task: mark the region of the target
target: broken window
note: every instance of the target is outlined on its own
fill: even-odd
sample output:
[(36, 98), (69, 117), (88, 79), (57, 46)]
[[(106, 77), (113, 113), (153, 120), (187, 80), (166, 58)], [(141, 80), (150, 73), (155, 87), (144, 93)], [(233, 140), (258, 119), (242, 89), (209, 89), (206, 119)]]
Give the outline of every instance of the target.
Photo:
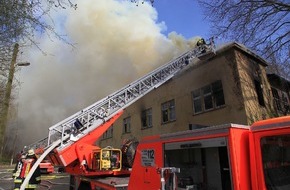
[(274, 103), (274, 105), (277, 110), (278, 111), (282, 113), (288, 112), (289, 106), (289, 101), (287, 95), (287, 93), (277, 89), (273, 88), (270, 90), (272, 90), (272, 94)]
[(255, 88), (259, 104), (262, 106), (265, 106), (264, 98), (263, 93), (262, 87), (260, 81), (256, 80), (254, 80)]

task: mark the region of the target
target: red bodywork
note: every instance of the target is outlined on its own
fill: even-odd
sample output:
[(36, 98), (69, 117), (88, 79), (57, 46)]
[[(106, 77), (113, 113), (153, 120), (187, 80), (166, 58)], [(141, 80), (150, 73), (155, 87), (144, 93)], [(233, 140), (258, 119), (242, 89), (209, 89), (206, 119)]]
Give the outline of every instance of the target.
[[(267, 190), (265, 179), (260, 142), (262, 137), (269, 136), (285, 135), (289, 136), (290, 132), (290, 116), (284, 117), (257, 122), (250, 127), (230, 124), (232, 125), (205, 128), (165, 135), (160, 135), (143, 139), (139, 144), (129, 182), (129, 190), (140, 189), (147, 189), (154, 190), (161, 189), (161, 179), (158, 168), (167, 167), (166, 162), (167, 146), (168, 148), (176, 146), (182, 148), (186, 147), (189, 149), (199, 148), (201, 149), (212, 148), (206, 144), (217, 139), (223, 139), (226, 141), (219, 141), (226, 144), (229, 161), (229, 168), (231, 184), (231, 189), (240, 190), (250, 189), (255, 190)], [(154, 150), (154, 165), (146, 166), (142, 152), (145, 150)], [(211, 175), (214, 170), (210, 168), (203, 170), (203, 182), (197, 185), (198, 189), (207, 189), (210, 179), (206, 179), (205, 175)], [(225, 181), (221, 177), (221, 186), (216, 189), (227, 189)], [(283, 167), (288, 166), (290, 167), (290, 161), (283, 161)], [(286, 169), (288, 174), (284, 174), (289, 178), (289, 169)], [(289, 151), (290, 142), (290, 138), (287, 147)], [(279, 178), (282, 176), (275, 176), (275, 178)], [(287, 183), (285, 187), (289, 187)], [(220, 146), (212, 144), (214, 146)], [(177, 157), (182, 155), (176, 155)]]
[(101, 149), (97, 146), (93, 145), (114, 122), (119, 118), (123, 111), (121, 111), (114, 116), (109, 120), (95, 129), (88, 133), (88, 134), (77, 141), (64, 148), (59, 149), (59, 148), (55, 149), (54, 152), (49, 154), (48, 156), (51, 161), (54, 165), (59, 165), (65, 167), (65, 171), (73, 175), (93, 176), (114, 175), (119, 175), (128, 174), (128, 171), (115, 171), (105, 170), (107, 171), (88, 170), (81, 164), (83, 160), (86, 160), (86, 164), (88, 165), (88, 168), (92, 168), (92, 153), (97, 150)]
[[(264, 169), (265, 165), (263, 164), (261, 148), (261, 140), (263, 137), (267, 137), (283, 135), (288, 135), (289, 137), (290, 131), (290, 116), (284, 116), (286, 117), (281, 117), (267, 120), (261, 121), (254, 123), (251, 127), (250, 140), (251, 144), (250, 142), (251, 161), (250, 166), (251, 164), (251, 177), (252, 189), (262, 190), (266, 190), (267, 188), (266, 186)], [(287, 170), (289, 175), (290, 166), (289, 153), (288, 151), (288, 156), (287, 165), (284, 162), (284, 166), (289, 168)], [(289, 147), (290, 145), (290, 138), (289, 141), (287, 145), (285, 146)], [(277, 178), (284, 177), (282, 176), (278, 176), (277, 174)], [(281, 167), (281, 165), (277, 166), (275, 167)], [(288, 189), (290, 185), (289, 185), (287, 189)]]
[(54, 166), (48, 161), (44, 161), (42, 162), (41, 162), (39, 166), (40, 166), (41, 173), (53, 173), (54, 171)]
[[(164, 147), (168, 144), (177, 143), (177, 144), (189, 142), (193, 144), (196, 144), (204, 140), (209, 140), (214, 139), (224, 138), (228, 144), (228, 151), (230, 159), (231, 164), (232, 176), (232, 184), (235, 190), (241, 190), (250, 189), (250, 174), (249, 161), (248, 138), (249, 130), (246, 126), (231, 125), (227, 125), (229, 126), (213, 127), (177, 133), (170, 135), (162, 135), (148, 138), (144, 138), (139, 144), (132, 171), (130, 178), (129, 185), (129, 190), (135, 190), (137, 185), (141, 189), (150, 189), (155, 190), (160, 189), (161, 185), (160, 174), (157, 172), (159, 168), (166, 167), (164, 164)], [(144, 150), (148, 149), (153, 149), (155, 152), (155, 165), (147, 167), (142, 165), (142, 156), (140, 153)], [(202, 148), (202, 144), (200, 148)]]
[[(142, 189), (158, 190), (169, 189), (178, 189), (183, 175), (192, 175), (193, 179), (187, 178), (190, 184), (189, 186), (183, 186), (180, 188), (204, 189), (217, 188), (215, 189), (256, 190), (266, 190), (267, 186), (265, 180), (261, 140), (264, 137), (268, 137), (283, 135), (287, 137), (290, 135), (290, 117), (283, 117), (281, 118), (273, 119), (257, 122), (250, 127), (242, 125), (231, 124), (219, 126), (215, 126), (168, 134), (159, 135), (143, 138), (138, 145), (130, 177), (113, 177), (105, 178), (111, 171), (104, 171), (85, 173), (80, 169), (79, 164), (84, 156), (89, 159), (91, 153), (96, 147), (86, 144), (87, 140), (80, 140), (69, 148), (61, 152), (55, 152), (57, 159), (62, 159), (71, 164), (66, 166), (66, 170), (70, 173), (75, 175), (75, 180), (78, 187), (82, 181), (90, 184), (92, 189), (114, 190), (123, 188), (131, 190)], [(184, 167), (177, 174), (177, 178), (170, 178), (173, 174), (167, 173), (162, 176), (160, 172), (167, 168), (173, 168)], [(99, 134), (102, 134), (119, 117), (117, 116), (110, 123), (105, 123)], [(67, 159), (69, 152), (74, 156), (78, 158), (78, 162), (74, 161), (73, 158)], [(290, 165), (290, 161), (283, 161), (283, 167)], [(290, 151), (290, 139), (289, 144), (284, 146)], [(184, 171), (187, 166), (195, 169)], [(89, 139), (90, 143), (94, 138), (92, 135)], [(186, 153), (190, 158), (183, 158)], [(120, 175), (122, 171), (115, 173), (115, 175)], [(190, 159), (195, 159), (196, 162), (190, 162)], [(98, 178), (92, 178), (88, 176), (95, 176)], [(99, 129), (93, 133), (98, 133)], [(289, 186), (286, 182), (286, 188)], [(176, 181), (175, 185), (172, 181)]]

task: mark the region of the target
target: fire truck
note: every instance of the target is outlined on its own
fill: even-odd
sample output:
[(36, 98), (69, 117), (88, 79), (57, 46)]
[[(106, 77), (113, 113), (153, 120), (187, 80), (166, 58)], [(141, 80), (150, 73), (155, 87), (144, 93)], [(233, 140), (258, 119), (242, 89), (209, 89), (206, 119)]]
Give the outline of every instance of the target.
[(70, 190), (84, 190), (88, 189), (99, 190), (117, 190), (126, 189), (133, 190), (137, 189), (152, 190), (202, 190), (207, 189), (226, 190), (230, 189), (241, 190), (250, 189), (257, 190), (276, 189), (283, 190), (290, 189), (290, 117), (283, 117), (257, 122), (250, 126), (234, 124), (229, 124), (199, 128), (187, 131), (145, 137), (138, 142), (132, 139), (126, 140), (120, 149), (108, 146), (102, 148), (94, 144), (102, 135), (122, 114), (124, 109), (154, 89), (158, 87), (191, 65), (195, 64), (201, 59), (207, 59), (215, 56), (215, 46), (212, 40), (209, 44), (202, 44), (184, 53), (175, 59), (106, 97), (49, 128), (49, 132), (47, 137), (27, 147), (29, 149), (42, 150), (42, 154), (32, 168), (21, 186), (21, 190), (25, 187), (37, 166), (44, 158), (49, 160), (53, 165), (64, 167), (66, 172), (70, 174)]

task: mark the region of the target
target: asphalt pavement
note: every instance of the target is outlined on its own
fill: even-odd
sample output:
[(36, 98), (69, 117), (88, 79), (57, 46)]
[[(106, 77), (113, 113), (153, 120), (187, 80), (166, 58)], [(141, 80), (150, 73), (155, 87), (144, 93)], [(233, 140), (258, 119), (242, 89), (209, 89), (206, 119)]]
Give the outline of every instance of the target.
[[(38, 187), (37, 190), (69, 190), (69, 175), (65, 173), (53, 173), (51, 174), (45, 174), (41, 176), (41, 183)], [(12, 174), (14, 167), (15, 166), (6, 166), (0, 165), (0, 190), (13, 190), (14, 185), (13, 181)]]

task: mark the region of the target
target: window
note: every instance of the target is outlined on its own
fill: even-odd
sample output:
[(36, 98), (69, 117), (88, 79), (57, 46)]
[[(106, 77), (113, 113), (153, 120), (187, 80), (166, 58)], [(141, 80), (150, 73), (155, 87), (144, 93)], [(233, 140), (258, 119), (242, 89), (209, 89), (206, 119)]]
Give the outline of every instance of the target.
[(162, 113), (162, 123), (166, 123), (172, 121), (174, 121), (176, 119), (175, 110), (175, 104), (174, 100), (169, 100), (171, 101), (166, 102), (161, 105)]
[(211, 85), (209, 85), (207, 86), (203, 88), (202, 87), (202, 91), (204, 98), (204, 109), (207, 110), (213, 109), (213, 99)]
[(278, 111), (282, 113), (286, 112), (287, 114), (289, 107), (289, 101), (287, 97), (287, 93), (280, 90), (278, 90), (274, 88), (272, 88), (272, 92), (274, 104), (277, 110)]
[(279, 135), (277, 136), (270, 136), (261, 138), (261, 143), (262, 157), (263, 165), (265, 180), (266, 185), (268, 189), (290, 189), (290, 135)]
[(124, 118), (123, 121), (123, 133), (130, 133), (131, 131), (131, 117), (126, 117), (128, 118)]
[(223, 87), (221, 81), (217, 81), (212, 84), (212, 88), (213, 96), (215, 104), (215, 107), (217, 107), (221, 106), (225, 104), (223, 89)]
[(278, 93), (278, 90), (277, 90), (273, 88), (272, 89), (272, 93), (274, 102), (274, 106), (275, 105), (277, 110), (281, 112), (282, 111), (283, 111), (280, 101), (280, 97)]
[(141, 119), (142, 123), (142, 129), (148, 128), (152, 127), (152, 108), (142, 111)]
[(265, 106), (264, 98), (263, 94), (263, 90), (262, 89), (261, 84), (258, 80), (254, 80), (255, 88), (257, 95), (259, 104), (262, 106)]
[(224, 95), (223, 90), (222, 84), (220, 80), (217, 81), (209, 85), (203, 87), (199, 89), (197, 89), (192, 92), (193, 106), (193, 110), (195, 114), (204, 112), (210, 110), (218, 108), (224, 105), (225, 105)]
[(112, 138), (113, 136), (113, 125), (111, 125), (105, 133), (104, 133), (102, 138), (105, 139)]
[(202, 99), (200, 89), (193, 91), (192, 95), (193, 97), (193, 107), (194, 113), (198, 113), (202, 112)]

